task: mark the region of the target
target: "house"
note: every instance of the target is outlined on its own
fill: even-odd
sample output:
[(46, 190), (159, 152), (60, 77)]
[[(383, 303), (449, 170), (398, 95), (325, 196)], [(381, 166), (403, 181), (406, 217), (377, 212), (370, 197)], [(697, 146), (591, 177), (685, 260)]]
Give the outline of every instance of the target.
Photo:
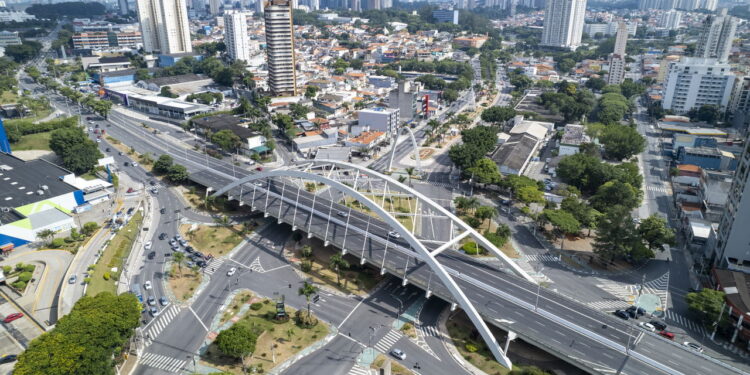
[(301, 152), (308, 151), (314, 151), (319, 148), (336, 145), (338, 141), (338, 130), (334, 128), (331, 128), (320, 131), (312, 132), (307, 132), (302, 136), (296, 137), (292, 140), (295, 150)]
[(558, 155), (572, 155), (578, 153), (580, 145), (590, 141), (584, 130), (585, 130), (583, 125), (571, 124), (567, 124), (564, 129), (560, 142)]
[(490, 158), (496, 162), (501, 173), (519, 175), (523, 174), (533, 156), (539, 149), (545, 140), (550, 128), (542, 123), (531, 121), (523, 121), (513, 127), (509, 133), (510, 137), (503, 143), (491, 154)]
[(249, 153), (262, 154), (271, 150), (266, 146), (267, 140), (261, 133), (250, 129), (243, 125), (246, 123), (240, 118), (227, 114), (220, 114), (218, 115), (192, 119), (192, 124), (196, 130), (196, 133), (202, 134), (215, 133), (222, 130), (229, 130), (243, 140), (243, 144), (240, 151), (244, 153)]
[(358, 136), (344, 141), (345, 146), (353, 148), (354, 151), (362, 155), (371, 155), (376, 146), (383, 142), (386, 137), (386, 133), (382, 131), (365, 131)]

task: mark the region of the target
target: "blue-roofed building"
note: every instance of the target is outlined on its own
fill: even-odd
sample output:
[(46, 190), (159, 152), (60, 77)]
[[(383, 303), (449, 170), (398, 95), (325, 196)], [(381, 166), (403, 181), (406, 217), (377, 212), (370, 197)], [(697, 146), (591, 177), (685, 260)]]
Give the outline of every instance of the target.
[(687, 164), (696, 165), (704, 169), (711, 170), (735, 170), (737, 166), (737, 161), (734, 155), (730, 152), (720, 150), (716, 147), (681, 147), (678, 149), (677, 164)]

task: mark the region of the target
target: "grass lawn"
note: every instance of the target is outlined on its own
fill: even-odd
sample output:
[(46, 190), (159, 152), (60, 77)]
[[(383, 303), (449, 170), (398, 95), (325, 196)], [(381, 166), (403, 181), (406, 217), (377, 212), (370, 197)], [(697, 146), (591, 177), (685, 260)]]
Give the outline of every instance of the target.
[[(324, 338), (329, 332), (328, 327), (321, 321), (315, 326), (311, 328), (303, 328), (296, 325), (293, 318), (285, 322), (280, 322), (267, 318), (267, 314), (275, 315), (275, 305), (274, 301), (266, 299), (261, 304), (260, 310), (249, 309), (243, 317), (236, 317), (236, 324), (244, 325), (258, 333), (256, 349), (251, 358), (246, 359), (245, 365), (249, 367), (254, 366), (266, 372), (315, 342)], [(210, 344), (201, 361), (208, 365), (233, 374), (242, 374), (242, 366), (239, 360), (222, 356), (214, 344)], [(295, 311), (287, 306), (286, 311), (289, 316), (293, 317)]]
[(249, 206), (240, 206), (232, 202), (227, 201), (226, 197), (219, 197), (217, 198), (207, 205), (205, 200), (206, 196), (205, 188), (194, 186), (182, 187), (180, 189), (185, 199), (192, 208), (212, 213), (219, 213), (229, 215), (244, 213), (250, 213)]
[[(93, 271), (90, 282), (87, 289), (87, 295), (94, 296), (101, 292), (106, 291), (116, 294), (117, 284), (124, 261), (128, 258), (134, 242), (138, 234), (138, 229), (142, 220), (142, 214), (139, 209), (124, 228), (120, 229), (113, 239), (106, 246)], [(111, 271), (114, 267), (118, 268), (116, 272)], [(106, 274), (109, 280), (104, 279)]]
[(390, 361), (391, 365), (391, 375), (413, 375), (414, 373), (396, 361), (392, 360), (384, 355), (383, 354), (379, 354), (371, 365), (371, 369), (372, 368), (379, 371), (380, 369), (385, 367), (386, 361)]
[[(366, 195), (366, 197), (385, 209), (387, 211), (395, 214), (402, 213), (414, 213), (416, 206), (416, 201), (407, 197), (386, 197), (384, 200), (382, 196)], [(353, 198), (346, 197), (344, 201), (346, 206), (350, 207), (375, 217), (377, 217), (377, 215), (364, 205)], [(396, 216), (396, 219), (408, 230), (412, 232), (414, 231), (414, 224), (412, 216)]]
[(31, 134), (22, 136), (20, 141), (16, 143), (12, 144), (12, 149), (16, 151), (33, 150), (50, 150), (49, 141), (51, 136), (51, 132), (43, 132), (41, 133)]
[(17, 94), (13, 91), (7, 90), (9, 91), (2, 91), (2, 93), (0, 93), (0, 104), (8, 104), (17, 103), (18, 99), (18, 98)]
[(174, 264), (170, 268), (168, 284), (173, 293), (179, 300), (184, 301), (189, 300), (193, 295), (196, 288), (200, 285), (202, 278), (202, 273), (199, 271), (194, 271), (183, 264), (181, 268)]
[(316, 238), (309, 239), (303, 238), (301, 242), (300, 250), (294, 250), (295, 258), (300, 261), (304, 260), (300, 252), (302, 245), (309, 245), (312, 249), (312, 257), (308, 260), (312, 261), (312, 267), (310, 271), (305, 273), (311, 277), (314, 283), (325, 284), (338, 289), (345, 293), (350, 293), (362, 296), (367, 294), (382, 280), (382, 276), (374, 269), (364, 266), (360, 266), (359, 259), (349, 254), (345, 255), (344, 259), (349, 262), (350, 266), (347, 270), (341, 270), (341, 284), (337, 284), (337, 273), (329, 267), (329, 261), (330, 257), (335, 254), (340, 254), (340, 250), (332, 246), (324, 247), (322, 241)]
[(252, 300), (253, 295), (250, 291), (246, 290), (242, 290), (233, 298), (228, 307), (224, 312), (220, 320), (220, 324), (224, 324), (235, 316), (239, 311), (243, 304), (256, 302)]
[(189, 224), (182, 224), (179, 229), (180, 234), (190, 242), (191, 246), (205, 254), (210, 254), (217, 257), (224, 255), (230, 251), (242, 241), (243, 236), (241, 235), (242, 225), (238, 225), (227, 227), (219, 226), (197, 225), (192, 231), (193, 225)]

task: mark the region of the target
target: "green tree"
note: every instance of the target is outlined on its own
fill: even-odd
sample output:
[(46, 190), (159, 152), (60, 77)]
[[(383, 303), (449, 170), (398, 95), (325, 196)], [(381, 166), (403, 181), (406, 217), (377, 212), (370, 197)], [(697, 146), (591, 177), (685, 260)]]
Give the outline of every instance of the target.
[(175, 253), (174, 251), (172, 255), (173, 259), (172, 259), (177, 265), (179, 270), (181, 271), (181, 267), (183, 262), (185, 258), (185, 256), (183, 252), (176, 251)]
[(83, 234), (89, 236), (87, 235), (92, 235), (98, 228), (99, 230), (99, 225), (95, 222), (87, 222), (83, 225), (82, 232)]
[[(618, 259), (641, 260), (649, 257), (648, 248), (642, 243), (634, 223), (630, 215), (630, 208), (618, 205), (610, 208), (601, 216), (597, 225), (596, 237), (593, 246), (594, 253), (601, 258), (611, 261)], [(653, 252), (649, 255), (653, 258)]]
[(216, 347), (225, 355), (233, 358), (243, 360), (243, 367), (244, 365), (244, 358), (252, 354), (255, 350), (257, 339), (257, 335), (249, 328), (242, 324), (234, 324), (229, 328), (220, 332), (217, 336), (215, 340)]
[(590, 78), (590, 79), (586, 81), (585, 86), (593, 90), (601, 90), (607, 85), (605, 80), (604, 80), (600, 78)]
[(442, 98), (448, 102), (450, 103), (454, 102), (458, 99), (459, 95), (457, 91), (454, 89), (445, 89), (442, 94)]
[(694, 292), (686, 294), (686, 299), (690, 312), (692, 313), (706, 326), (710, 324), (715, 323), (719, 316), (723, 304), (725, 300), (725, 292), (716, 290), (705, 288), (698, 292)]
[(491, 221), (488, 221), (498, 214), (496, 208), (489, 206), (481, 206), (476, 209), (474, 216), (481, 221), (488, 220), (487, 229), (489, 230), (491, 226)]
[(298, 295), (304, 296), (306, 298), (307, 306), (307, 316), (309, 320), (312, 316), (311, 313), (310, 300), (313, 295), (317, 293), (318, 288), (312, 284), (306, 281), (302, 284), (304, 285), (298, 289)]
[(49, 239), (54, 236), (56, 232), (50, 229), (45, 229), (38, 232), (37, 233), (37, 237), (41, 239), (45, 242), (49, 242)]
[(171, 98), (176, 98), (179, 96), (173, 92), (172, 91), (170, 86), (164, 86), (162, 87), (161, 87), (159, 95), (160, 96)]
[(85, 142), (73, 145), (62, 155), (63, 165), (69, 170), (77, 174), (83, 174), (93, 169), (98, 164), (98, 159), (102, 156), (95, 143), (89, 140)]
[(338, 253), (334, 253), (329, 259), (329, 267), (336, 272), (337, 276), (337, 284), (340, 285), (340, 280), (341, 270), (345, 270), (349, 268), (350, 264)]
[(454, 199), (454, 203), (457, 209), (465, 212), (476, 209), (481, 206), (481, 204), (478, 199), (479, 198), (473, 197), (458, 196)]
[(148, 70), (149, 69), (141, 68), (143, 69), (138, 69), (136, 70), (134, 75), (134, 79), (136, 82), (141, 81), (147, 80), (151, 78), (151, 76)]
[(153, 165), (153, 170), (155, 173), (162, 174), (168, 173), (174, 162), (171, 156), (167, 154), (162, 154)]
[(565, 197), (561, 203), (560, 209), (569, 213), (578, 220), (581, 225), (589, 229), (589, 236), (591, 229), (595, 229), (600, 213), (591, 207), (583, 201), (574, 196)]
[(313, 86), (311, 85), (306, 87), (305, 92), (304, 94), (306, 98), (311, 99), (315, 98), (319, 89), (317, 86)]
[(410, 187), (412, 184), (412, 177), (415, 173), (415, 168), (413, 167), (408, 167), (404, 169), (408, 176), (408, 183)]
[(53, 130), (50, 134), (50, 138), (49, 145), (51, 150), (55, 152), (58, 156), (63, 157), (74, 145), (85, 143), (88, 139), (85, 133), (79, 128), (69, 128), (64, 128)]
[(617, 180), (613, 181), (610, 181), (601, 186), (595, 195), (590, 198), (591, 206), (601, 212), (605, 212), (611, 207), (617, 205), (623, 206), (632, 209), (636, 208), (640, 202), (640, 191), (628, 184)]
[(474, 166), (467, 169), (466, 173), (474, 178), (476, 182), (483, 184), (495, 184), (499, 183), (502, 177), (495, 162), (489, 158), (485, 157), (476, 162)]
[(187, 180), (189, 176), (187, 169), (183, 165), (175, 164), (170, 167), (166, 177), (172, 182), (179, 183)]
[(241, 145), (242, 141), (235, 133), (228, 129), (224, 129), (214, 133), (211, 136), (211, 141), (226, 151), (231, 152)]
[(663, 249), (664, 244), (673, 246), (675, 243), (675, 233), (669, 226), (667, 221), (659, 215), (653, 214), (641, 222), (638, 227), (638, 232), (651, 250)]
[(522, 202), (527, 205), (534, 203), (540, 203), (544, 202), (544, 193), (536, 186), (523, 186), (519, 188), (516, 195), (518, 200)]
[(516, 111), (511, 107), (494, 106), (484, 110), (481, 115), (481, 119), (486, 122), (496, 123), (498, 124), (503, 123), (511, 119), (516, 115)]
[(703, 105), (698, 108), (693, 108), (688, 112), (688, 116), (694, 121), (699, 121), (706, 122), (712, 124), (716, 123), (720, 118), (720, 112), (718, 107), (714, 105)]
[(646, 146), (646, 139), (636, 131), (633, 127), (618, 125), (608, 125), (598, 139), (604, 147), (605, 155), (608, 159), (619, 161), (624, 159), (628, 159), (633, 156), (644, 151)]
[(578, 233), (580, 230), (580, 222), (569, 212), (562, 210), (555, 210), (545, 209), (542, 213), (543, 218), (550, 223), (555, 229), (561, 241), (561, 249), (563, 251), (565, 235)]

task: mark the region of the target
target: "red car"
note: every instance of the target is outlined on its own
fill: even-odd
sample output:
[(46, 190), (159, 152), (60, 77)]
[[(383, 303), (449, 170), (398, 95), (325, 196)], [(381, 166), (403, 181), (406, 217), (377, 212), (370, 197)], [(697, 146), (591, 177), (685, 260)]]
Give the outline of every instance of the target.
[(15, 320), (19, 319), (25, 315), (22, 313), (12, 313), (14, 314), (7, 315), (3, 320), (4, 323), (9, 323)]
[(658, 334), (670, 340), (674, 340), (675, 335), (674, 334), (674, 333), (666, 331), (660, 331)]
[(259, 171), (263, 171), (263, 167), (256, 167), (256, 170)]

